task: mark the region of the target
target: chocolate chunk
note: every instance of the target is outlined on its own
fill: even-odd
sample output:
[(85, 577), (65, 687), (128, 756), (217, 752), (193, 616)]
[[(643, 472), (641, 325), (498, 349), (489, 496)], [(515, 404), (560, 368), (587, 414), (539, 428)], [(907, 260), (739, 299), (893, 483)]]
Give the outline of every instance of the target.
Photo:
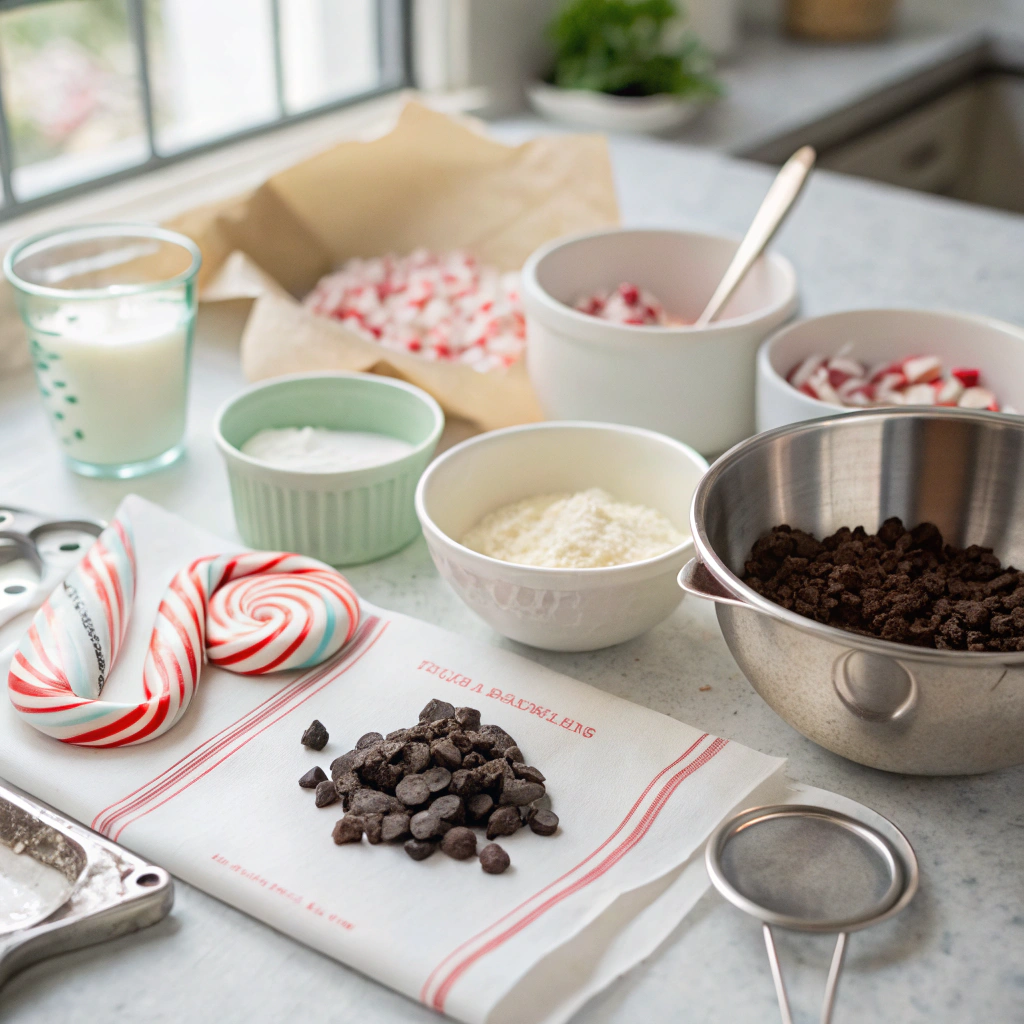
[(388, 741), (406, 742), (409, 738), (409, 730), (404, 728), (389, 732), (385, 738)]
[(545, 809), (537, 809), (529, 816), (528, 823), (532, 831), (538, 835), (547, 836), (553, 835), (557, 831), (559, 823), (559, 818), (553, 811)]
[(299, 786), (308, 789), (316, 789), (319, 784), (327, 779), (325, 772), (319, 766), (315, 766), (299, 778)]
[(466, 802), (467, 817), (472, 824), (480, 824), (485, 822), (495, 806), (493, 798), (489, 794), (480, 793), (469, 798)]
[(515, 777), (536, 783), (544, 783), (547, 779), (537, 768), (521, 763), (513, 763), (512, 767)]
[(366, 760), (359, 773), (365, 782), (376, 787), (389, 792), (393, 791), (404, 776), (405, 772), (403, 766), (390, 763), (390, 757), (395, 756), (402, 745), (397, 745), (396, 751), (389, 752), (387, 742), (372, 748), (368, 748)]
[(414, 861), (421, 861), (429, 857), (434, 853), (438, 846), (437, 842), (432, 842), (415, 839), (410, 839), (404, 843), (403, 849)]
[(466, 733), (460, 730), (455, 730), (448, 734), (448, 740), (464, 755), (473, 751), (473, 743)]
[(404, 749), (402, 762), (407, 775), (423, 772), (430, 766), (431, 760), (430, 748), (427, 743), (419, 742), (407, 742)]
[(448, 794), (437, 798), (430, 804), (429, 811), (445, 821), (456, 823), (461, 823), (464, 817), (464, 803), (457, 795)]
[(422, 777), (430, 789), (431, 793), (437, 794), (442, 792), (448, 788), (452, 778), (451, 773), (448, 769), (441, 767), (436, 767), (423, 772)]
[(323, 749), (329, 739), (329, 735), (326, 729), (320, 721), (314, 719), (304, 732), (301, 739), (302, 744), (307, 747), (318, 751)]
[(497, 808), (490, 816), (487, 823), (486, 832), (487, 839), (494, 839), (501, 836), (508, 836), (514, 834), (523, 825), (517, 807), (507, 806)]
[(407, 775), (396, 787), (396, 797), (405, 805), (409, 807), (416, 807), (426, 803), (431, 798), (431, 791), (427, 782), (422, 775)]
[(368, 842), (372, 845), (378, 845), (382, 842), (383, 815), (379, 814), (368, 814), (364, 816), (364, 831)]
[(462, 760), (462, 754), (449, 738), (434, 740), (430, 745), (430, 752), (435, 765), (452, 770), (461, 766)]
[(428, 722), (433, 722), (455, 716), (455, 710), (454, 706), (447, 702), (437, 699), (433, 699), (422, 709), (419, 715), (419, 720), (421, 723)]
[(403, 813), (393, 812), (384, 816), (382, 822), (381, 839), (385, 842), (392, 842), (404, 838), (409, 835), (410, 815)]
[(332, 804), (338, 800), (338, 796), (333, 781), (325, 779), (316, 786), (315, 795), (315, 803), (316, 807), (321, 808)]
[(462, 826), (456, 826), (447, 832), (441, 841), (441, 849), (449, 856), (458, 860), (468, 859), (476, 854), (476, 836), (472, 829)]
[(531, 782), (521, 779), (506, 779), (503, 784), (499, 803), (503, 805), (512, 805), (519, 806), (529, 804), (545, 795), (545, 786), (541, 783)]
[(384, 737), (378, 732), (369, 732), (361, 736), (355, 745), (355, 749), (362, 750), (373, 746), (383, 741)]
[(428, 809), (415, 813), (410, 820), (410, 830), (414, 838), (424, 840), (439, 837), (447, 832), (452, 825), (448, 822), (444, 821), (437, 815)]
[(332, 777), (336, 779), (342, 775), (361, 769), (366, 760), (367, 751), (354, 749), (340, 756), (331, 762), (330, 769)]
[(475, 773), (465, 769), (458, 769), (451, 774), (450, 792), (458, 797), (467, 798), (479, 792), (482, 787), (482, 781)]
[(364, 830), (364, 823), (362, 818), (355, 815), (347, 814), (337, 821), (332, 832), (333, 841), (339, 845), (350, 843), (357, 843), (361, 841)]
[(476, 768), (486, 763), (485, 757), (477, 751), (473, 750), (463, 756), (462, 767), (466, 769), (471, 769)]
[(349, 794), (348, 808), (352, 813), (365, 815), (372, 814), (386, 814), (398, 809), (402, 806), (395, 799), (384, 793), (369, 789), (363, 788)]
[(510, 859), (508, 854), (502, 847), (495, 843), (489, 843), (480, 852), (480, 862), (482, 870), (489, 874), (502, 874), (510, 865)]
[(504, 777), (512, 777), (512, 771), (510, 765), (502, 758), (497, 758), (487, 762), (476, 771), (481, 779), (483, 787), (487, 788), (499, 784)]
[(484, 733), (480, 730), (466, 730), (465, 734), (469, 739), (473, 745), (473, 749), (478, 752), (489, 758), (491, 754), (493, 745), (493, 737)]
[(467, 730), (475, 730), (479, 729), (481, 722), (481, 714), (479, 710), (471, 707), (461, 707), (456, 708), (454, 716), (462, 729)]
[(516, 744), (504, 750), (503, 755), (510, 763), (523, 762), (524, 758), (521, 750)]
[(349, 772), (333, 780), (336, 792), (340, 798), (344, 798), (349, 794), (354, 792), (362, 788), (362, 782), (354, 772)]
[(489, 739), (491, 743), (491, 750), (497, 753), (501, 753), (511, 747), (517, 746), (515, 740), (506, 732), (497, 725), (483, 725), (479, 731), (479, 734)]

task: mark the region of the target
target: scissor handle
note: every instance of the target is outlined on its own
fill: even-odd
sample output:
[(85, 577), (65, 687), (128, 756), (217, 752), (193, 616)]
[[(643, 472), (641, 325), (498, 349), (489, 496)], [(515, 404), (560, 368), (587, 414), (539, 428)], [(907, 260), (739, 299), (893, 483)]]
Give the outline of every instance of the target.
[[(30, 562), (39, 579), (19, 593), (9, 594), (0, 590), (0, 628), (18, 616), (41, 605), (48, 595), (85, 552), (86, 546), (81, 546), (65, 564), (55, 563), (42, 555), (38, 541), (48, 533), (59, 530), (72, 530), (97, 538), (105, 527), (102, 522), (85, 519), (50, 520), (24, 509), (0, 505), (0, 549), (6, 547), (16, 558)], [(21, 581), (16, 581), (18, 586), (22, 586)]]

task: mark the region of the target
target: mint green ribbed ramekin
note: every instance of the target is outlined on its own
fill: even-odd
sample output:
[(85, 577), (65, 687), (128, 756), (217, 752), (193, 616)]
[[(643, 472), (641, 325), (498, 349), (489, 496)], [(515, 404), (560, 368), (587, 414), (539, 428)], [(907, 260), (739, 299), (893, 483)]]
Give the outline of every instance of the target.
[[(237, 528), (246, 544), (259, 549), (298, 552), (333, 565), (350, 565), (377, 560), (402, 548), (421, 532), (413, 503), (418, 480), (431, 459), (444, 426), (444, 415), (436, 401), (423, 391), (404, 382), (371, 374), (329, 372), (286, 376), (251, 387), (223, 405), (215, 418), (214, 435), (227, 467)], [(302, 472), (273, 467), (243, 454), (239, 448), (261, 429), (305, 426), (379, 433), (401, 439), (415, 446), (413, 451), (399, 459), (373, 467), (341, 472)]]

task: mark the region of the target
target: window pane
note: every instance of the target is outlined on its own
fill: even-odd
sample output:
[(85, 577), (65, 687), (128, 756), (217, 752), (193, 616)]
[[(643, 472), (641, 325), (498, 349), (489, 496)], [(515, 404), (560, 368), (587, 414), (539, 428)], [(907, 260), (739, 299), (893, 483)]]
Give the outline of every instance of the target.
[(275, 83), (271, 8), (269, 0), (146, 0), (146, 27), (158, 151), (170, 153), (275, 119), (278, 115)]
[(299, 112), (378, 87), (381, 83), (379, 52), (378, 0), (289, 0), (280, 0), (280, 19), (285, 99), (289, 113)]
[(148, 155), (138, 84), (136, 52), (130, 39), (126, 0), (53, 0), (0, 13), (0, 57), (3, 63), (3, 86), (13, 153), (12, 185), (19, 199), (27, 199), (143, 162)]

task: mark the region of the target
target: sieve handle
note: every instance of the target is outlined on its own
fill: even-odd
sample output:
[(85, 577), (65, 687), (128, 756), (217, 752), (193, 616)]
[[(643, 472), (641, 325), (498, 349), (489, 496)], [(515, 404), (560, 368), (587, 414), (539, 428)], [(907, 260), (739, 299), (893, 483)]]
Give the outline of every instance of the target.
[(782, 1020), (782, 1024), (793, 1024), (788, 998), (772, 930), (768, 924), (763, 924), (763, 930), (764, 938)]
[(836, 996), (840, 974), (843, 966), (848, 935), (842, 931), (838, 936), (830, 967), (822, 1008), (821, 1019), (821, 1024), (830, 1024)]
[[(821, 1014), (821, 1024), (830, 1024), (838, 987), (839, 978), (842, 970), (848, 935), (844, 932), (838, 935), (827, 980)], [(768, 924), (763, 924), (763, 931), (768, 957), (781, 1014), (782, 1024), (793, 1024), (791, 1011), (772, 930)]]

